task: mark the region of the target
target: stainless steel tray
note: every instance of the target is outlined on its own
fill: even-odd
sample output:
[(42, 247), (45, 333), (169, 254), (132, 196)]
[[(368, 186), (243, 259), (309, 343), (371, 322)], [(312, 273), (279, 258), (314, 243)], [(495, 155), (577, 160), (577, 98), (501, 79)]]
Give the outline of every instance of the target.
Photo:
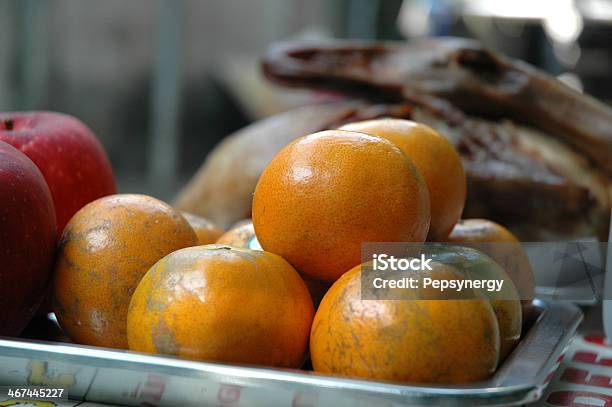
[(486, 381), (460, 386), (428, 386), (390, 383), (325, 376), (311, 372), (207, 363), (61, 343), (26, 340), (0, 339), (0, 385), (40, 385), (69, 388), (69, 398), (74, 399), (126, 405), (187, 406), (226, 405), (239, 406), (331, 406), (464, 405), (474, 406), (489, 405), (516, 405), (534, 401), (540, 397), (550, 375), (556, 369), (560, 358), (582, 319), (581, 311), (570, 303), (535, 301), (525, 337), (492, 378)]

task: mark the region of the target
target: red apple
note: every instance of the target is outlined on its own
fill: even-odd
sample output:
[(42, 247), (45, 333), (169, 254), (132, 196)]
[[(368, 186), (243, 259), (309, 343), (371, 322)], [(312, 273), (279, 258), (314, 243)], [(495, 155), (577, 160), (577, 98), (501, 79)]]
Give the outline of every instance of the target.
[(64, 114), (49, 112), (15, 112), (13, 113), (0, 113), (0, 140), (9, 143), (23, 152), (38, 166), (48, 184), (54, 203), (56, 212), (58, 232), (62, 232), (65, 225), (75, 212), (88, 203), (100, 197), (116, 193), (116, 188), (110, 163), (102, 146), (88, 127), (75, 118)]
[(51, 193), (43, 176), (35, 164), (17, 149), (0, 141), (0, 310), (0, 335), (18, 335), (32, 318), (42, 299), (51, 278), (57, 236), (55, 212)]

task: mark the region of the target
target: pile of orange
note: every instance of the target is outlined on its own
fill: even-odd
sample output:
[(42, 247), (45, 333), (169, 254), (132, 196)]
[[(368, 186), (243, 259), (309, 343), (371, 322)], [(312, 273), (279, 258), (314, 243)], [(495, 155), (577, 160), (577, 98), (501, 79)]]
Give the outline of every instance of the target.
[[(518, 242), (504, 227), (482, 220), (459, 222), (466, 197), (466, 178), (458, 153), (445, 138), (427, 126), (404, 120), (385, 119), (348, 124), (340, 129), (321, 132), (298, 138), (280, 151), (261, 175), (253, 196), (252, 217), (225, 232), (204, 219), (179, 212), (159, 200), (141, 195), (116, 195), (93, 202), (77, 213), (65, 229), (57, 262), (54, 287), (56, 315), (71, 340), (85, 344), (123, 348), (204, 360), (299, 368), (309, 350), (315, 372), (398, 381), (457, 383), (484, 379), (492, 374), (520, 337), (521, 314), (519, 299), (533, 296), (533, 277), (527, 264), (506, 252), (484, 250), (508, 271), (507, 275), (493, 260), (482, 254), (507, 282), (512, 298), (502, 300), (475, 292), (460, 300), (447, 298), (423, 299), (420, 291), (402, 300), (363, 300), (360, 292), (361, 246), (363, 242), (446, 242), (474, 246), (481, 242)], [(435, 262), (432, 278), (471, 278), (467, 270)]]

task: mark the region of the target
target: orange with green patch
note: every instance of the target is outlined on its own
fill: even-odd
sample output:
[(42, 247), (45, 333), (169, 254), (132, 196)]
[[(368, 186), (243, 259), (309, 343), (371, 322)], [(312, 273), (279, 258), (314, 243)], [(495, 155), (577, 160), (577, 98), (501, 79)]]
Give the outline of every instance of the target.
[(154, 198), (142, 195), (113, 195), (93, 201), (76, 213), (66, 226), (59, 245), (55, 269), (54, 290), (54, 311), (64, 332), (76, 343), (117, 348), (127, 348), (126, 325), (127, 310), (132, 293), (147, 270), (161, 258), (176, 250), (197, 244), (196, 235), (185, 219), (175, 210), (165, 203)]
[(130, 349), (143, 352), (166, 354), (192, 359), (296, 368), (300, 367), (303, 361), (314, 311), (311, 299), (305, 284), (292, 266), (279, 256), (266, 252), (219, 245), (206, 245), (179, 250), (162, 259), (149, 270), (134, 293), (128, 313), (128, 339)]
[[(410, 289), (402, 289), (403, 299), (387, 300), (363, 300), (361, 294), (361, 265), (347, 272), (334, 283), (321, 302), (313, 323), (310, 342), (310, 352), (315, 372), (390, 381), (432, 383), (463, 383), (487, 379), (494, 371), (498, 363), (500, 348), (500, 334), (497, 320), (490, 302), (480, 299), (430, 299), (434, 293)], [(463, 275), (451, 267), (432, 261), (433, 270), (416, 276), (438, 279), (461, 279)], [(473, 293), (464, 292), (465, 298), (475, 298)]]

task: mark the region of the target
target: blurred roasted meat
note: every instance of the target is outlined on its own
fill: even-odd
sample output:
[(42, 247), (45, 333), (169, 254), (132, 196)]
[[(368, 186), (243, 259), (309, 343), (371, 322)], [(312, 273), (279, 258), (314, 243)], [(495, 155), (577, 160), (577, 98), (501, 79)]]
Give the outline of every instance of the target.
[(466, 113), (500, 119), (509, 119), (534, 127), (561, 139), (588, 156), (603, 169), (612, 175), (612, 109), (592, 97), (578, 93), (550, 76), (521, 61), (512, 60), (481, 47), (477, 42), (463, 39), (431, 39), (418, 42), (369, 43), (349, 41), (339, 41), (314, 46), (291, 43), (274, 46), (263, 60), (263, 72), (272, 80), (294, 86), (318, 87), (356, 94), (377, 100), (396, 102), (408, 98), (415, 93), (434, 95), (449, 101)]

